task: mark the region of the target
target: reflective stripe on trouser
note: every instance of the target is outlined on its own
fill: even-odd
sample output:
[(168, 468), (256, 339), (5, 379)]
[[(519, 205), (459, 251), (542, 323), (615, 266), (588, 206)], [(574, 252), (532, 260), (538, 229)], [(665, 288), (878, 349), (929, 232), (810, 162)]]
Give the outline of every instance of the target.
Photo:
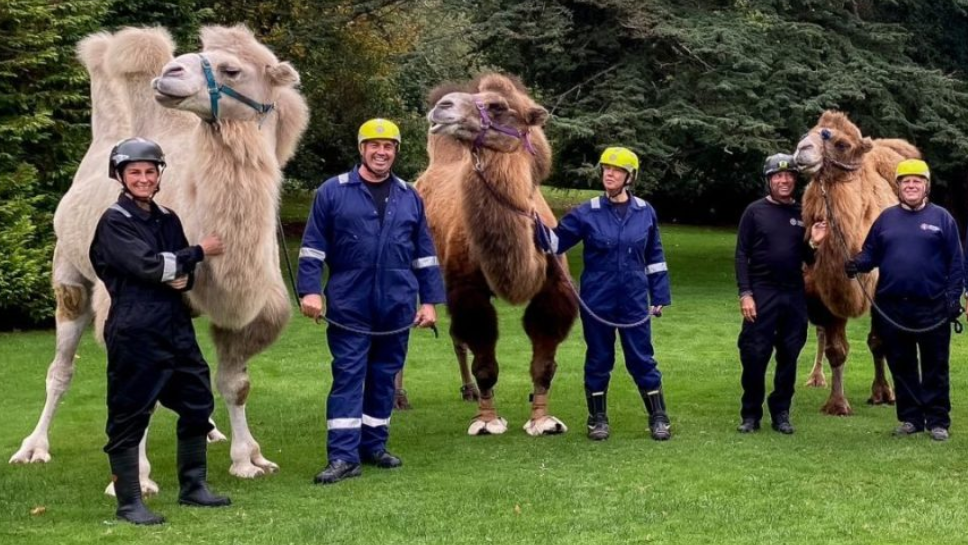
[(406, 356), (409, 331), (397, 335), (373, 337), (349, 332), (330, 326), (327, 330), (327, 338), (333, 358), (332, 369), (333, 381), (327, 404), (327, 455), (329, 461), (342, 460), (352, 463), (359, 463), (361, 452), (369, 453), (384, 449), (389, 434), (388, 425), (392, 411), (394, 395), (394, 376), (403, 366)]
[[(615, 359), (615, 337), (616, 329), (600, 323), (582, 310), (582, 324), (586, 343), (585, 376), (585, 386), (589, 391), (598, 392), (607, 390)], [(661, 387), (661, 374), (657, 367), (651, 342), (651, 331), (650, 322), (638, 327), (618, 330), (627, 369), (637, 386), (651, 391)]]
[(797, 360), (807, 338), (807, 314), (805, 297), (802, 290), (754, 287), (753, 293), (757, 314), (756, 320), (752, 323), (744, 320), (737, 343), (743, 368), (741, 378), (743, 393), (741, 403), (741, 418), (759, 420), (763, 417), (763, 402), (765, 395), (765, 383), (767, 368), (775, 350), (777, 363), (774, 378), (774, 388), (767, 401), (771, 415), (790, 411), (795, 388)]

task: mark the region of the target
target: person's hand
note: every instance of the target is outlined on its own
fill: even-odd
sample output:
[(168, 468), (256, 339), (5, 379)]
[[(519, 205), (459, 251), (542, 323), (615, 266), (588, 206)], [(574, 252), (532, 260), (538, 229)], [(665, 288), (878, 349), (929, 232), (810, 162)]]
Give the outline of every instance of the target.
[(819, 247), (827, 235), (827, 221), (821, 221), (815, 223), (811, 226), (810, 245), (814, 248)]
[(183, 275), (165, 283), (175, 290), (182, 290), (187, 287), (188, 281), (188, 275)]
[(657, 318), (661, 317), (662, 313), (663, 305), (656, 305), (650, 307), (650, 314)]
[(847, 277), (851, 279), (855, 278), (859, 271), (857, 264), (853, 261), (848, 261), (845, 265), (845, 272)]
[(547, 254), (553, 254), (557, 253), (557, 248), (558, 244), (557, 239), (552, 230), (543, 224), (539, 218), (535, 215), (535, 244), (540, 251)]
[(748, 294), (741, 297), (740, 302), (741, 312), (744, 320), (751, 323), (755, 322), (757, 315), (756, 305), (753, 296)]
[(965, 310), (961, 305), (960, 298), (952, 300), (949, 304), (948, 311), (948, 316), (951, 321), (955, 321), (959, 319)]
[(222, 240), (217, 235), (211, 234), (202, 238), (199, 244), (202, 248), (205, 257), (221, 255), (224, 251), (224, 246)]
[(428, 328), (434, 326), (437, 320), (435, 307), (431, 304), (422, 304), (416, 314), (413, 322), (415, 327), (422, 328)]
[(318, 323), (321, 316), (325, 315), (325, 301), (321, 294), (306, 294), (300, 301), (300, 309), (303, 315), (313, 319)]

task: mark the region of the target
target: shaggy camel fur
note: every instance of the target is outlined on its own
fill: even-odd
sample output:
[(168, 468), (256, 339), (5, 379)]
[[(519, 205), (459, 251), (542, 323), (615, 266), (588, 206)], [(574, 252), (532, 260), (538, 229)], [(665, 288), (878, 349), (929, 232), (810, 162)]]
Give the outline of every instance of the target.
[[(853, 280), (847, 278), (844, 271), (845, 261), (858, 253), (871, 226), (883, 209), (898, 202), (894, 177), (896, 166), (903, 159), (920, 157), (918, 150), (906, 141), (894, 139), (873, 139), (866, 137), (843, 113), (827, 111), (798, 144), (794, 159), (810, 180), (803, 197), (803, 217), (808, 234), (814, 223), (827, 220), (830, 234), (817, 250), (815, 263), (804, 272), (811, 320), (818, 327), (818, 354), (807, 386), (826, 386), (822, 368), (823, 354), (828, 358), (832, 372), (831, 394), (821, 411), (831, 415), (850, 415), (852, 410), (844, 394), (843, 375), (849, 347), (846, 337), (846, 319), (860, 316), (868, 311), (870, 305), (861, 288), (872, 296), (877, 280), (876, 271)], [(872, 330), (868, 336), (868, 345), (874, 357), (875, 373), (869, 404), (894, 404), (894, 394), (885, 377), (883, 348), (877, 334)]]
[[(56, 244), (53, 266), (53, 281), (57, 304), (57, 350), (47, 376), (47, 399), (38, 425), (10, 460), (12, 464), (49, 461), (48, 429), (59, 401), (68, 388), (74, 371), (74, 356), (83, 330), (94, 316), (99, 338), (110, 302), (103, 284), (96, 279), (87, 252), (99, 217), (118, 197), (120, 185), (107, 177), (108, 153), (120, 139), (138, 135), (158, 141), (167, 154), (167, 165), (156, 201), (178, 212), (190, 242), (214, 232), (224, 241), (225, 254), (203, 262), (196, 271), (195, 285), (188, 295), (193, 309), (209, 314), (219, 362), (216, 385), (227, 404), (232, 427), (231, 474), (248, 479), (279, 468), (263, 456), (247, 425), (245, 406), (250, 387), (247, 371), (247, 361), (274, 341), (289, 318), (290, 306), (279, 268), (275, 230), (281, 180), (281, 166), (291, 158), (308, 121), (308, 108), (295, 88), (300, 76), (288, 63), (282, 63), (243, 26), (230, 28), (209, 27), (202, 30), (203, 54), (210, 60), (216, 79), (258, 102), (276, 105), (267, 116), (226, 95), (219, 103), (219, 122), (213, 123), (209, 96), (199, 54), (186, 54), (173, 59), (174, 43), (164, 29), (126, 29), (115, 34), (99, 33), (82, 40), (77, 50), (91, 77), (93, 141), (55, 215)], [(143, 455), (141, 468), (142, 486), (147, 493), (158, 489), (148, 478), (150, 467)], [(209, 439), (225, 437), (216, 432)]]
[(451, 333), (458, 358), (468, 349), (473, 355), (472, 372), (480, 392), (479, 409), (467, 432), (472, 435), (504, 433), (508, 423), (498, 415), (494, 402), (494, 387), (499, 377), (495, 350), (498, 336), (497, 315), (490, 297), (496, 296), (514, 304), (527, 304), (522, 324), (533, 345), (531, 368), (533, 389), (531, 417), (524, 427), (530, 435), (561, 433), (567, 430), (565, 425), (547, 412), (549, 390), (557, 365), (554, 359), (558, 346), (566, 337), (577, 315), (577, 302), (568, 282), (565, 261), (561, 258), (559, 266), (535, 248), (533, 213), (537, 213), (546, 225), (556, 225), (556, 220), (537, 186), (550, 172), (551, 150), (542, 130), (547, 111), (534, 102), (519, 82), (498, 74), (487, 74), (462, 87), (442, 87), (432, 91), (431, 100), (435, 105), (428, 115), (431, 126), (428, 138), (429, 166), (415, 184), (426, 204), (426, 212), (444, 271), (449, 312), (452, 318)]

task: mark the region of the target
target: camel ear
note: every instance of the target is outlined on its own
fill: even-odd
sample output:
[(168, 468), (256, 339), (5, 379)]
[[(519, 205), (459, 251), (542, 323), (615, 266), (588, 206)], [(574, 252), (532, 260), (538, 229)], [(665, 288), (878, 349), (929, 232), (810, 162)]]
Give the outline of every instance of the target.
[(527, 119), (527, 124), (530, 126), (543, 126), (547, 120), (549, 115), (545, 108), (537, 106), (528, 110)]
[(864, 153), (869, 152), (873, 147), (873, 140), (869, 137), (864, 137), (861, 143), (861, 148)]
[(287, 62), (282, 62), (273, 66), (267, 66), (266, 70), (266, 74), (270, 82), (275, 86), (294, 86), (298, 84), (300, 79), (298, 72)]

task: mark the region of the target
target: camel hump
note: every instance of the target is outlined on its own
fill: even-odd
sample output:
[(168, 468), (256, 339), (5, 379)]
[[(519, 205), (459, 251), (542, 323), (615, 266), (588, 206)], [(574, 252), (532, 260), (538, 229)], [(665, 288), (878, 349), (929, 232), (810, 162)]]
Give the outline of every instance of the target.
[(175, 47), (172, 37), (166, 29), (157, 28), (126, 28), (118, 32), (114, 36), (107, 54), (107, 73), (113, 77), (119, 77), (137, 75), (152, 78), (160, 74), (163, 67), (172, 60)]
[(104, 67), (106, 54), (111, 42), (112, 34), (105, 32), (99, 32), (82, 39), (77, 46), (77, 56), (79, 60), (85, 67), (92, 79), (99, 76), (103, 77), (105, 73)]
[(876, 139), (874, 141), (875, 145), (887, 148), (897, 153), (906, 159), (914, 159), (921, 158), (921, 153), (917, 148), (907, 141), (902, 139)]

